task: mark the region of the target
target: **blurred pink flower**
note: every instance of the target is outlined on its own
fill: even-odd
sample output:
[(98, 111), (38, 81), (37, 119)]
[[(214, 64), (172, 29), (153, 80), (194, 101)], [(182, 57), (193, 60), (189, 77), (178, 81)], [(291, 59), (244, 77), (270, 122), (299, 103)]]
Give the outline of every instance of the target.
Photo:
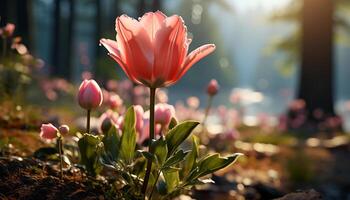
[(40, 137), (43, 139), (51, 140), (56, 138), (58, 135), (58, 129), (50, 123), (46, 124), (42, 124), (41, 127)]
[(59, 128), (59, 130), (60, 134), (65, 135), (69, 133), (69, 126), (67, 125), (61, 125)]
[(161, 103), (167, 103), (168, 101), (168, 96), (166, 92), (167, 91), (165, 91), (161, 89), (159, 89), (156, 94), (156, 102)]
[(114, 80), (108, 80), (106, 86), (106, 88), (110, 91), (117, 91), (118, 89), (118, 81)]
[(189, 107), (193, 109), (197, 109), (199, 107), (200, 103), (200, 101), (198, 97), (192, 96), (188, 98), (187, 99), (187, 103)]
[(171, 105), (164, 103), (159, 103), (155, 105), (155, 122), (156, 124), (160, 124), (164, 127), (167, 127), (169, 124), (171, 120), (171, 118), (175, 117), (175, 108)]
[(98, 107), (102, 104), (103, 98), (102, 92), (101, 89), (95, 80), (84, 80), (80, 86), (79, 89), (78, 95), (78, 99), (79, 105), (83, 108), (88, 110), (93, 109)]
[(120, 96), (114, 93), (110, 93), (109, 98), (109, 105), (111, 109), (116, 109), (123, 105), (123, 101), (120, 97)]
[(7, 23), (6, 26), (0, 29), (0, 35), (4, 38), (11, 37), (13, 34), (15, 29), (15, 25), (11, 23)]
[(123, 129), (124, 123), (124, 116), (119, 116), (119, 118), (117, 120), (116, 124), (118, 129), (121, 130)]
[(107, 118), (111, 120), (111, 123), (112, 121), (115, 125), (116, 124), (118, 123), (119, 115), (117, 112), (113, 112), (115, 111), (108, 109), (110, 110), (105, 111), (99, 118), (100, 123), (101, 123)]
[(88, 71), (83, 71), (81, 75), (82, 79), (83, 80), (87, 80), (92, 79), (92, 73)]
[(142, 107), (143, 106), (137, 105), (135, 105), (134, 108), (135, 113), (136, 117), (136, 123), (135, 127), (137, 132), (140, 133), (141, 133), (143, 129), (144, 123), (143, 119), (144, 111)]
[(293, 111), (297, 111), (305, 109), (306, 104), (304, 100), (300, 99), (296, 99), (289, 103), (289, 110)]
[(235, 129), (233, 128), (223, 133), (223, 139), (226, 140), (233, 141), (231, 140), (236, 140), (240, 137), (240, 133)]
[[(141, 144), (147, 139), (149, 138), (149, 128), (150, 130), (149, 126), (150, 122), (149, 121), (149, 117), (148, 119), (147, 117), (143, 119), (143, 126), (142, 133), (141, 131), (137, 140), (138, 143)], [(154, 128), (155, 128), (155, 133), (156, 137), (160, 135), (161, 131), (161, 126), (160, 124), (156, 124)]]
[(212, 96), (216, 95), (220, 87), (217, 81), (218, 80), (212, 79), (209, 83), (207, 87), (207, 94), (211, 96)]
[(108, 51), (110, 56), (117, 62), (130, 79), (136, 83), (155, 88), (170, 86), (175, 83), (197, 62), (215, 50), (215, 45), (209, 44), (199, 47), (188, 55), (188, 48), (191, 41), (187, 36), (187, 29), (181, 17), (176, 15), (169, 17), (165, 16), (161, 11), (145, 13), (139, 21), (131, 18), (126, 15), (122, 15), (116, 19), (116, 25), (117, 37), (116, 41), (108, 39), (101, 39), (100, 42)]

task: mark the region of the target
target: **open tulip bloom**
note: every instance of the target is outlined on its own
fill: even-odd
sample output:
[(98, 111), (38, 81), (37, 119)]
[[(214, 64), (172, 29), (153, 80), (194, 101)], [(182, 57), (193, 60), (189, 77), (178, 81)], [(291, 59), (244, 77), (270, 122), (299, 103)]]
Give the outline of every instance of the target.
[(116, 41), (108, 39), (101, 39), (100, 42), (108, 51), (110, 56), (116, 61), (131, 80), (139, 84), (142, 84), (152, 88), (156, 88), (169, 86), (175, 83), (197, 62), (215, 50), (215, 45), (211, 44), (203, 45), (192, 52), (188, 55), (188, 48), (191, 42), (187, 35), (187, 29), (182, 18), (178, 15), (174, 15), (170, 17), (165, 16), (161, 11), (147, 13), (141, 17), (139, 21), (124, 15), (120, 16), (116, 20), (115, 28), (117, 33)]

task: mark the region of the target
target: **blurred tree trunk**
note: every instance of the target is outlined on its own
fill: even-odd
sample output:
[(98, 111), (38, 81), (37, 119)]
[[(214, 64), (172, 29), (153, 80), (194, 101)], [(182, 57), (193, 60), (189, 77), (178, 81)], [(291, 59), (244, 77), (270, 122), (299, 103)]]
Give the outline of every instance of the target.
[(68, 47), (66, 52), (67, 52), (66, 60), (63, 71), (63, 76), (66, 78), (70, 78), (71, 76), (72, 65), (72, 61), (74, 53), (73, 48), (74, 50), (74, 33), (75, 15), (75, 0), (69, 0), (69, 15), (68, 28), (67, 41), (67, 45)]
[[(335, 116), (334, 108), (333, 89), (333, 20), (334, 4), (333, 0), (304, 0), (304, 3), (302, 13), (302, 50), (301, 57), (302, 63), (300, 74), (300, 80), (299, 85), (298, 98), (304, 100), (306, 104), (307, 121), (312, 123), (314, 122), (318, 123), (326, 118)], [(314, 114), (319, 111), (323, 111), (324, 117), (317, 119)]]
[(29, 6), (31, 2), (31, 0), (24, 0), (26, 1), (21, 0), (17, 0), (16, 2), (17, 16), (16, 15), (17, 21), (16, 28), (18, 32), (19, 32), (23, 42), (25, 44), (29, 47), (31, 47), (29, 36), (30, 36), (30, 32), (29, 25), (30, 15)]
[(0, 0), (0, 27), (1, 27), (5, 26), (8, 21), (8, 11), (9, 13), (8, 4), (8, 0)]
[(52, 48), (51, 63), (52, 61), (51, 68), (51, 75), (58, 74), (59, 72), (59, 68), (60, 62), (59, 57), (60, 59), (60, 23), (61, 19), (60, 17), (61, 5), (60, 0), (55, 0), (54, 3), (54, 9), (53, 18), (54, 22), (52, 28), (53, 26), (53, 43)]
[(16, 29), (15, 30), (17, 34), (17, 35), (21, 37), (24, 44), (30, 48), (31, 46), (30, 41), (30, 37), (31, 31), (29, 27), (30, 27), (31, 17), (31, 9), (30, 9), (32, 1), (30, 0), (23, 1), (21, 0), (0, 0), (0, 18), (1, 16), (0, 23), (1, 27), (7, 24), (8, 23), (12, 23), (16, 25)]
[[(96, 39), (95, 37), (96, 43), (99, 43), (99, 41), (102, 36), (102, 26), (101, 17), (102, 19), (101, 12), (101, 4), (100, 0), (95, 0), (96, 16)], [(96, 68), (99, 64), (98, 62), (101, 55), (101, 48), (97, 48), (96, 50), (95, 59), (95, 66), (97, 66), (93, 69), (95, 69), (95, 75), (97, 72)]]

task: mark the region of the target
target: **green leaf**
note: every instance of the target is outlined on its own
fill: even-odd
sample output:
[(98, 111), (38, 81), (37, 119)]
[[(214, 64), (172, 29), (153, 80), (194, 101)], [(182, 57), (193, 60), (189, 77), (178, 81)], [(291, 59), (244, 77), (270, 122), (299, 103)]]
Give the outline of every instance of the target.
[(235, 162), (238, 157), (242, 155), (243, 154), (237, 153), (227, 157), (220, 157), (220, 155), (219, 154), (215, 154), (208, 156), (197, 163), (196, 167), (192, 170), (190, 175), (188, 179), (194, 180), (196, 179), (212, 173), (219, 170), (224, 168)]
[(167, 145), (168, 147), (168, 156), (175, 152), (177, 148), (180, 144), (186, 140), (191, 133), (194, 128), (200, 123), (196, 121), (186, 121), (182, 123), (175, 126), (174, 128), (170, 130), (166, 136)]
[(142, 156), (148, 160), (152, 160), (152, 161), (156, 162), (157, 159), (154, 154), (151, 154), (150, 152), (142, 150), (138, 150), (137, 152), (139, 152)]
[(168, 151), (167, 145), (164, 137), (162, 137), (157, 140), (152, 142), (152, 149), (156, 157), (157, 157), (158, 163), (161, 167), (163, 165), (167, 157)]
[(135, 125), (136, 121), (135, 112), (133, 106), (132, 106), (127, 110), (124, 121), (123, 132), (121, 137), (120, 152), (121, 157), (123, 158), (126, 163), (130, 163), (134, 156), (136, 145), (136, 132)]
[(184, 160), (189, 152), (185, 152), (182, 150), (177, 151), (173, 156), (172, 156), (168, 159), (167, 160), (163, 166), (163, 170), (168, 170), (166, 169), (170, 168)]
[(78, 141), (79, 151), (80, 149), (81, 162), (85, 167), (89, 175), (95, 176), (96, 175), (101, 172), (102, 168), (102, 164), (98, 161), (101, 155), (102, 145), (100, 137), (94, 135), (88, 134), (84, 134), (82, 138)]
[(165, 195), (167, 194), (167, 189), (166, 182), (164, 180), (160, 179), (157, 184), (157, 190), (159, 194), (164, 196)]
[(198, 138), (196, 136), (192, 136), (192, 147), (191, 151), (187, 157), (186, 156), (186, 160), (184, 164), (182, 177), (187, 176), (191, 170), (192, 170), (196, 163), (196, 160), (198, 156)]
[(169, 172), (163, 172), (163, 174), (165, 181), (166, 185), (167, 193), (171, 193), (176, 187), (177, 186), (178, 186), (180, 181), (179, 176), (179, 175), (178, 171), (173, 171)]
[(169, 130), (173, 129), (178, 123), (176, 119), (173, 117), (172, 117), (168, 127)]
[(103, 142), (106, 155), (112, 159), (114, 161), (116, 161), (118, 157), (119, 153), (119, 147), (120, 143), (119, 130), (114, 126), (113, 125), (105, 135), (102, 140), (102, 142)]

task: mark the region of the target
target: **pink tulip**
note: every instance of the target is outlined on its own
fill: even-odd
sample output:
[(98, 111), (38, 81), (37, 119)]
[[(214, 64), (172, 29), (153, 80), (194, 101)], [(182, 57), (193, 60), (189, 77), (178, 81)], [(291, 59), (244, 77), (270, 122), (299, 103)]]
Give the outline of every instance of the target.
[(78, 97), (78, 101), (80, 106), (85, 109), (90, 110), (98, 107), (102, 104), (103, 98), (102, 92), (101, 89), (95, 80), (84, 80), (80, 86), (79, 88)]
[(212, 96), (216, 95), (219, 89), (219, 85), (217, 81), (214, 79), (212, 79), (209, 83), (207, 87), (207, 91), (208, 95)]
[(169, 86), (175, 83), (197, 62), (215, 50), (215, 44), (209, 44), (199, 47), (188, 55), (188, 50), (191, 40), (187, 36), (187, 29), (181, 17), (177, 15), (167, 17), (161, 11), (145, 13), (140, 20), (136, 20), (125, 15), (120, 16), (116, 20), (116, 33), (117, 31), (116, 41), (108, 39), (101, 39), (100, 43), (108, 50), (109, 54), (120, 66), (130, 79), (136, 83), (145, 85), (149, 87), (156, 88)]
[(69, 133), (69, 126), (67, 125), (62, 125), (59, 127), (59, 131), (61, 135), (62, 134), (65, 135)]
[(160, 124), (165, 127), (168, 126), (171, 120), (171, 118), (175, 116), (175, 108), (171, 105), (164, 103), (160, 103), (156, 105), (155, 106), (155, 122), (156, 124)]
[(222, 134), (224, 134), (224, 138), (222, 138), (229, 141), (232, 140), (237, 140), (239, 138), (240, 134), (234, 127), (233, 129), (229, 130), (224, 133)]
[(43, 139), (51, 140), (56, 138), (58, 135), (58, 129), (50, 123), (46, 124), (42, 124), (41, 127), (40, 137)]

